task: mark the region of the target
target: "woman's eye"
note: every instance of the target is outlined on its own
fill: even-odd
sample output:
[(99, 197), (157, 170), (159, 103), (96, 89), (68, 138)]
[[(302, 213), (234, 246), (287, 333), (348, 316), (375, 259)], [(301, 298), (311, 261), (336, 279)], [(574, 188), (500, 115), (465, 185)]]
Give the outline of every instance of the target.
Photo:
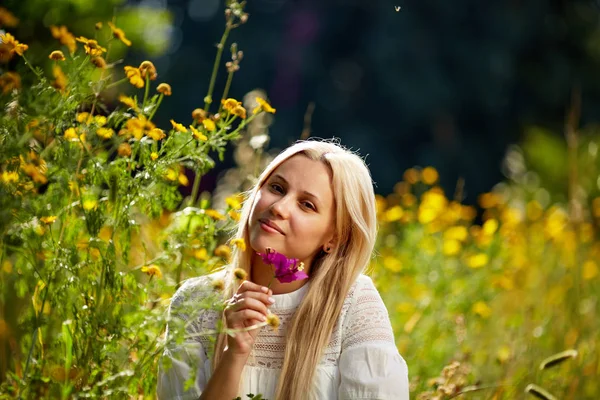
[(309, 202), (306, 202), (306, 201), (302, 203), (304, 206), (310, 209), (315, 210), (315, 208), (313, 204)]
[(280, 185), (276, 184), (271, 184), (271, 188), (275, 191), (281, 193), (283, 193), (283, 189)]

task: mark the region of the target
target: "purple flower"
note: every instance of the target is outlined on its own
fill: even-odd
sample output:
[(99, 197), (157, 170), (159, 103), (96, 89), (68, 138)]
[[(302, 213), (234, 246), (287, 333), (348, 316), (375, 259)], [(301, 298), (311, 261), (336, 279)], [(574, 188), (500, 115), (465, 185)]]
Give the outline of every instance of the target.
[(265, 264), (274, 266), (275, 272), (275, 277), (282, 283), (289, 283), (297, 280), (309, 278), (308, 276), (303, 270), (304, 264), (297, 259), (289, 259), (284, 255), (275, 251), (268, 247), (265, 254), (257, 253), (262, 259)]

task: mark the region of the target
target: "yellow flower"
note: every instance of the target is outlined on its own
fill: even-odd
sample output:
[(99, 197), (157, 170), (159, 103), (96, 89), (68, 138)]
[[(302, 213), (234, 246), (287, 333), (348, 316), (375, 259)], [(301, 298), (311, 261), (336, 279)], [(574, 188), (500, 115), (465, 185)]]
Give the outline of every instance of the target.
[(480, 268), (488, 264), (489, 258), (486, 254), (482, 253), (480, 253), (475, 255), (471, 256), (467, 259), (467, 265), (471, 268)]
[(401, 271), (403, 266), (401, 261), (395, 257), (391, 256), (388, 256), (383, 259), (383, 266), (387, 269), (393, 272), (399, 272)]
[(464, 226), (452, 226), (445, 231), (443, 235), (444, 239), (462, 241), (464, 242), (467, 238), (468, 236), (468, 232), (466, 227)]
[(236, 268), (234, 271), (234, 275), (237, 280), (242, 281), (246, 280), (247, 276), (247, 275), (246, 271), (240, 268)]
[(11, 92), (16, 89), (21, 89), (21, 80), (20, 76), (16, 72), (8, 71), (0, 76), (0, 88), (2, 88), (2, 93), (7, 94)]
[(157, 72), (155, 67), (153, 63), (149, 61), (144, 61), (140, 64), (139, 69), (143, 78), (147, 77), (151, 80), (156, 80), (157, 76)]
[(482, 208), (486, 208), (485, 209), (497, 207), (498, 205), (502, 204), (503, 201), (501, 196), (495, 193), (483, 193), (478, 197), (478, 201)]
[(154, 161), (158, 158), (158, 153), (154, 152), (153, 151), (150, 155), (151, 160)]
[(221, 291), (224, 290), (225, 286), (225, 284), (223, 280), (221, 279), (213, 279), (211, 283), (213, 289), (217, 291)]
[(70, 141), (74, 141), (78, 140), (79, 136), (75, 128), (72, 127), (65, 130), (64, 134), (64, 138)]
[(231, 256), (231, 249), (229, 246), (225, 245), (220, 245), (215, 249), (214, 254), (219, 257), (221, 257), (227, 259)]
[(10, 11), (3, 7), (0, 7), (0, 27), (4, 26), (9, 27), (14, 27), (18, 25), (19, 19), (14, 16)]
[(491, 316), (492, 312), (491, 308), (484, 302), (482, 301), (477, 301), (472, 307), (472, 311), (476, 314), (484, 318), (488, 318)]
[(57, 216), (44, 216), (46, 217), (41, 217), (40, 219), (43, 223), (48, 224), (52, 224), (57, 218)]
[(230, 242), (230, 244), (235, 246), (241, 250), (242, 252), (246, 250), (246, 244), (244, 239), (242, 238), (235, 238), (237, 239), (232, 239)]
[(259, 97), (256, 97), (256, 101), (257, 101), (259, 105), (253, 110), (253, 114), (257, 114), (258, 112), (263, 111), (274, 114), (276, 111), (268, 102), (263, 99)]
[(216, 127), (215, 122), (210, 119), (203, 119), (202, 122), (204, 126), (207, 131), (215, 131)]
[(459, 241), (452, 239), (447, 239), (449, 240), (444, 240), (443, 247), (443, 253), (446, 255), (451, 256), (455, 255), (459, 253), (461, 249), (461, 244)]
[(162, 83), (157, 86), (157, 90), (158, 92), (163, 94), (166, 96), (171, 96), (172, 94), (172, 90), (170, 85), (166, 83)]
[(243, 119), (246, 119), (247, 115), (246, 113), (246, 109), (242, 106), (237, 106), (239, 107), (235, 107), (231, 112), (231, 114), (235, 115)]
[(159, 267), (154, 264), (150, 264), (152, 265), (142, 267), (141, 270), (143, 272), (150, 276), (157, 276), (158, 278), (162, 278), (162, 273)]
[(105, 125), (107, 121), (107, 118), (104, 116), (100, 115), (96, 115), (95, 117), (94, 115), (93, 121), (95, 124), (101, 127)]
[(404, 213), (402, 207), (398, 206), (394, 206), (386, 211), (384, 215), (384, 220), (388, 222), (392, 222), (397, 221), (401, 219)]
[(233, 221), (239, 222), (240, 218), (240, 214), (234, 210), (230, 210), (228, 213), (228, 214)]
[(229, 98), (227, 99), (222, 101), (223, 108), (229, 112), (232, 112), (234, 108), (242, 104), (242, 103), (233, 98)]
[(112, 22), (108, 22), (108, 24), (112, 30), (113, 36), (114, 37), (120, 40), (127, 46), (131, 46), (131, 41), (127, 39), (123, 30), (119, 28), (116, 27)]
[(482, 227), (482, 231), (484, 235), (491, 236), (496, 232), (498, 227), (498, 223), (497, 220), (493, 219), (488, 219), (483, 225)]
[(97, 41), (92, 39), (88, 39), (82, 36), (76, 39), (76, 40), (82, 43), (84, 43), (84, 47), (86, 54), (88, 54), (93, 57), (103, 56), (102, 55), (103, 53), (107, 51), (105, 47), (100, 46)]
[(65, 59), (65, 57), (62, 51), (58, 50), (54, 51), (52, 51), (49, 56), (50, 59), (57, 61), (64, 61)]
[(74, 35), (69, 32), (65, 25), (60, 27), (54, 26), (49, 26), (53, 37), (59, 40), (62, 44), (67, 46), (71, 54), (76, 50), (76, 41)]
[(599, 269), (595, 261), (591, 260), (587, 260), (583, 265), (582, 271), (582, 275), (585, 280), (590, 280), (594, 278), (598, 275), (599, 271)]
[(423, 182), (429, 185), (432, 185), (436, 183), (439, 177), (439, 175), (436, 169), (432, 167), (425, 167), (422, 172), (422, 176)]
[(52, 84), (52, 86), (61, 92), (64, 92), (68, 83), (66, 76), (58, 65), (53, 66), (53, 74), (55, 78), (55, 79)]
[(189, 181), (186, 175), (182, 172), (180, 172), (178, 178), (178, 182), (183, 186), (187, 186), (189, 185)]
[(137, 110), (137, 104), (134, 98), (126, 96), (122, 94), (118, 98), (120, 102), (135, 110)]
[(93, 117), (87, 112), (76, 113), (76, 121), (80, 123), (84, 123), (88, 124), (92, 122)]
[(267, 325), (271, 326), (273, 330), (273, 331), (277, 331), (280, 325), (280, 320), (278, 316), (274, 314), (270, 313), (266, 318)]
[(404, 172), (403, 177), (404, 181), (405, 181), (411, 184), (416, 184), (420, 179), (420, 174), (418, 170), (414, 168), (410, 168)]
[(224, 220), (227, 218), (219, 212), (213, 209), (207, 209), (205, 210), (204, 211), (205, 215), (206, 215), (218, 220)]
[(166, 134), (162, 131), (164, 130), (157, 128), (155, 128), (146, 133), (147, 136), (157, 141), (158, 141), (166, 137)]
[(145, 116), (140, 115), (136, 118), (132, 118), (128, 120), (125, 124), (125, 129), (122, 129), (119, 133), (119, 135), (127, 135), (131, 134), (136, 140), (140, 140), (144, 134), (151, 130), (155, 128), (155, 126), (152, 122), (147, 120)]
[(131, 146), (127, 143), (121, 143), (118, 147), (117, 151), (118, 155), (119, 155), (123, 157), (127, 157), (131, 155)]
[(237, 210), (241, 209), (242, 198), (241, 195), (230, 195), (232, 196), (228, 196), (225, 200), (226, 204), (230, 206), (232, 209)]
[(196, 259), (205, 261), (208, 260), (208, 254), (206, 248), (202, 248), (195, 250), (193, 253), (193, 255)]
[(207, 114), (203, 109), (197, 108), (192, 111), (192, 118), (197, 121), (200, 122), (205, 118), (206, 118)]
[(90, 210), (96, 209), (98, 204), (96, 200), (92, 200), (88, 199), (83, 202), (83, 209), (87, 211), (92, 211)]
[(178, 123), (171, 119), (170, 121), (172, 125), (174, 130), (185, 133), (187, 133), (187, 128), (183, 125), (179, 123)]
[(178, 174), (174, 169), (168, 168), (165, 174), (165, 178), (170, 181), (174, 181), (178, 179)]
[(101, 22), (97, 22), (95, 25), (95, 29), (97, 30), (101, 30), (103, 26), (103, 23)]
[(16, 182), (19, 180), (19, 176), (18, 172), (14, 171), (8, 172), (10, 171), (3, 171), (0, 175), (0, 179), (3, 183), (7, 184), (11, 183)]
[(130, 66), (125, 66), (124, 69), (126, 75), (132, 85), (138, 88), (143, 88), (145, 83), (143, 77), (142, 79), (141, 71), (137, 68)]
[(197, 139), (202, 141), (206, 141), (208, 138), (201, 132), (194, 127), (190, 125), (189, 127), (192, 132), (193, 137)]
[(110, 139), (114, 134), (114, 130), (110, 128), (99, 127), (96, 132), (98, 136), (104, 139)]
[(8, 51), (11, 55), (15, 53), (19, 55), (19, 56), (23, 56), (24, 52), (28, 49), (28, 45), (18, 42), (14, 36), (13, 37), (10, 33), (0, 34), (1, 43), (8, 46)]
[(95, 57), (93, 57), (91, 58), (91, 62), (98, 68), (102, 69), (106, 68), (107, 64), (104, 58), (99, 56)]

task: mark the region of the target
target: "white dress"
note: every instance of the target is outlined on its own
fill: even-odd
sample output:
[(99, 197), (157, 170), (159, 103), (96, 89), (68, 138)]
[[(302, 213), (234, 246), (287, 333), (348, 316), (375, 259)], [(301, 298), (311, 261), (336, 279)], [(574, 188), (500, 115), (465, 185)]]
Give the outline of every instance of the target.
[[(387, 310), (370, 277), (361, 274), (348, 293), (329, 343), (315, 373), (313, 386), (308, 395), (308, 399), (390, 399), (409, 400), (408, 372), (407, 365), (395, 346), (394, 337)], [(211, 364), (206, 352), (212, 338), (196, 333), (215, 328), (219, 315), (212, 311), (205, 311), (193, 321), (187, 321), (186, 334), (195, 335), (196, 339), (187, 339), (183, 344), (167, 346), (160, 361), (157, 391), (158, 398), (163, 400), (198, 399), (211, 375)], [(283, 361), (285, 344), (284, 336), (290, 320), (309, 288), (309, 282), (294, 292), (272, 296), (277, 300), (269, 309), (281, 319), (279, 330), (274, 332), (269, 326), (262, 327), (255, 341), (253, 353), (249, 357), (242, 373), (239, 396), (248, 400), (247, 393), (262, 394), (264, 399), (273, 400)], [(175, 318), (173, 311), (174, 306), (191, 298), (201, 300), (203, 291), (210, 290), (210, 280), (225, 272), (220, 271), (211, 275), (189, 279), (181, 286), (172, 299), (170, 309), (171, 318)], [(179, 318), (186, 320), (189, 316), (177, 314)], [(171, 368), (164, 367), (166, 360)], [(183, 389), (188, 380), (188, 389)], [(193, 381), (190, 374), (195, 374)]]

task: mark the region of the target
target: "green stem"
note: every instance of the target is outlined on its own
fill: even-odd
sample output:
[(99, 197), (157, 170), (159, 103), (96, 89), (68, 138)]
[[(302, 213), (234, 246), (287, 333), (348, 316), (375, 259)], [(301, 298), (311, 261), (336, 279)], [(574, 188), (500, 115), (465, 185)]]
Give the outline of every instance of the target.
[(145, 108), (146, 104), (149, 93), (149, 85), (150, 87), (149, 80), (149, 73), (146, 73), (145, 82), (145, 90), (142, 108), (142, 112)]
[(126, 77), (118, 81), (112, 83), (106, 86), (105, 89), (108, 89), (115, 86), (120, 84), (128, 80), (128, 78)]
[(216, 58), (214, 64), (208, 91), (205, 101), (204, 111), (208, 112), (210, 105), (212, 101), (212, 96), (216, 80), (218, 69), (226, 40), (232, 27), (230, 19), (226, 24), (226, 28), (219, 44)]
[(23, 53), (22, 57), (25, 63), (34, 74), (41, 80), (42, 78), (42, 74), (35, 70), (28, 60), (27, 59), (25, 55)]
[(161, 93), (158, 100), (156, 105), (148, 118), (148, 122), (150, 122), (158, 109), (163, 99), (164, 95), (164, 94)]
[(191, 139), (175, 151), (174, 154), (176, 154), (180, 151), (190, 143), (194, 140), (196, 139), (193, 138)]
[(230, 88), (234, 73), (232, 70), (231, 72), (229, 72), (227, 80), (223, 93), (220, 105), (219, 106), (219, 112), (218, 110), (219, 114), (222, 110), (224, 100), (226, 99)]
[(200, 180), (202, 176), (200, 172), (201, 171), (195, 171), (195, 176), (192, 191), (191, 196), (188, 203), (188, 206), (192, 206), (195, 204), (196, 198), (198, 193)]

